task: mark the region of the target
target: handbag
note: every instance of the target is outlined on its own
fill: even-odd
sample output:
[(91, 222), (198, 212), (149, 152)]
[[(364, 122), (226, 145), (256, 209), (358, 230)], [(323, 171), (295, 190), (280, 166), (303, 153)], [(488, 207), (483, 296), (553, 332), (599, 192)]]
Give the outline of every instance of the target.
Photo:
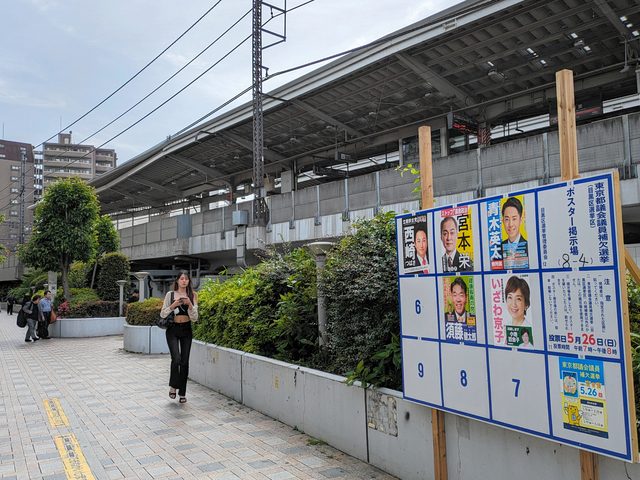
[(22, 328), (26, 327), (27, 323), (27, 316), (26, 311), (25, 313), (22, 307), (21, 307), (18, 313), (17, 318), (17, 326), (21, 328)]
[(56, 322), (57, 318), (57, 316), (53, 310), (51, 312), (50, 318), (50, 322), (48, 323), (52, 324)]
[[(175, 315), (173, 310), (165, 317), (160, 316), (155, 325), (164, 330), (172, 327), (175, 323)], [(171, 292), (171, 305), (174, 301), (174, 294), (175, 293)]]

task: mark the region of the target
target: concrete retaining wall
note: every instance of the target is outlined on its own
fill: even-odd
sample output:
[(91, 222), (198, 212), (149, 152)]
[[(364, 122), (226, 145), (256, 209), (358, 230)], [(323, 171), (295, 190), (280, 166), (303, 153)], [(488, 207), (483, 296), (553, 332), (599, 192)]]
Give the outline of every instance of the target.
[[(420, 480), (434, 478), (431, 408), (403, 400), (401, 392), (386, 389), (370, 390), (345, 386), (344, 378), (271, 359), (194, 341), (191, 352), (190, 373), (191, 379), (265, 414), (302, 431), (404, 480)], [(448, 480), (492, 479), (497, 480), (531, 480), (548, 479), (581, 480), (578, 449), (452, 414), (445, 413)], [(599, 455), (600, 479), (640, 479), (640, 464), (631, 464)]]
[(155, 326), (150, 326), (130, 325), (125, 323), (123, 327), (123, 346), (124, 350), (132, 353), (157, 354), (164, 354), (169, 353), (165, 335), (165, 331)]
[(104, 318), (58, 318), (57, 321), (49, 326), (49, 333), (51, 337), (58, 338), (75, 338), (94, 337), (116, 335), (122, 335), (124, 329), (125, 317), (106, 317)]

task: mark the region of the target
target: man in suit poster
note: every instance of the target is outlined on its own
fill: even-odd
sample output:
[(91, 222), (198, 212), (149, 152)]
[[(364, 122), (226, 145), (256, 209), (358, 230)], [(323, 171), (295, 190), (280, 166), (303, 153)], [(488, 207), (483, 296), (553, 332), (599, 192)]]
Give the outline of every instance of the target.
[(474, 281), (473, 276), (457, 276), (455, 277), (443, 277), (443, 287), (445, 311), (445, 336), (446, 340), (463, 341), (469, 343), (477, 343)]
[(503, 268), (507, 270), (529, 268), (528, 249), (528, 243), (526, 237), (526, 217), (523, 202), (524, 198), (513, 197), (509, 197), (503, 201), (502, 208), (502, 225), (503, 229), (502, 252)]
[(473, 259), (473, 241), (471, 221), (471, 212), (469, 207), (458, 207), (440, 211), (441, 220), (440, 225), (441, 240), (445, 252), (442, 257), (442, 272), (465, 272), (474, 270)]
[(425, 214), (416, 216), (408, 217), (402, 219), (403, 268), (405, 274), (410, 273), (428, 273), (430, 267), (429, 263), (427, 219)]

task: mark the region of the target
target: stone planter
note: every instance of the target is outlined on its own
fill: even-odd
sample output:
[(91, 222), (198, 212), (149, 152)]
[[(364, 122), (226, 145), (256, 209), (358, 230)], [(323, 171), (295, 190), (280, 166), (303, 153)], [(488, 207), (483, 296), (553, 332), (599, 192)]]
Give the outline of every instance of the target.
[(165, 335), (165, 331), (155, 326), (146, 326), (130, 325), (125, 323), (123, 327), (123, 346), (124, 350), (132, 353), (159, 354), (169, 353)]
[(57, 321), (49, 326), (49, 333), (51, 337), (58, 338), (80, 338), (119, 335), (123, 335), (123, 325), (125, 322), (125, 317), (101, 317), (99, 318), (58, 318)]

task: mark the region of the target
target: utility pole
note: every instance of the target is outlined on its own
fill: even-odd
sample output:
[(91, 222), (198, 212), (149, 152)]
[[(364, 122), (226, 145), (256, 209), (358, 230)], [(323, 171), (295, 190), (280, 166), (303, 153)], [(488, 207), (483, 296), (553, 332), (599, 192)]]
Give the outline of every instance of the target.
[[(253, 62), (252, 78), (253, 82), (253, 182), (255, 195), (253, 213), (253, 224), (259, 226), (266, 226), (269, 214), (266, 202), (266, 191), (264, 187), (264, 157), (263, 124), (262, 83), (262, 70), (266, 69), (262, 64), (262, 50), (282, 42), (286, 41), (286, 0), (283, 9), (259, 0), (253, 0), (253, 40), (252, 44)], [(272, 19), (274, 10), (284, 17), (284, 31), (282, 35), (262, 28), (262, 6), (270, 7)], [(262, 48), (262, 35), (263, 31), (280, 39)]]

